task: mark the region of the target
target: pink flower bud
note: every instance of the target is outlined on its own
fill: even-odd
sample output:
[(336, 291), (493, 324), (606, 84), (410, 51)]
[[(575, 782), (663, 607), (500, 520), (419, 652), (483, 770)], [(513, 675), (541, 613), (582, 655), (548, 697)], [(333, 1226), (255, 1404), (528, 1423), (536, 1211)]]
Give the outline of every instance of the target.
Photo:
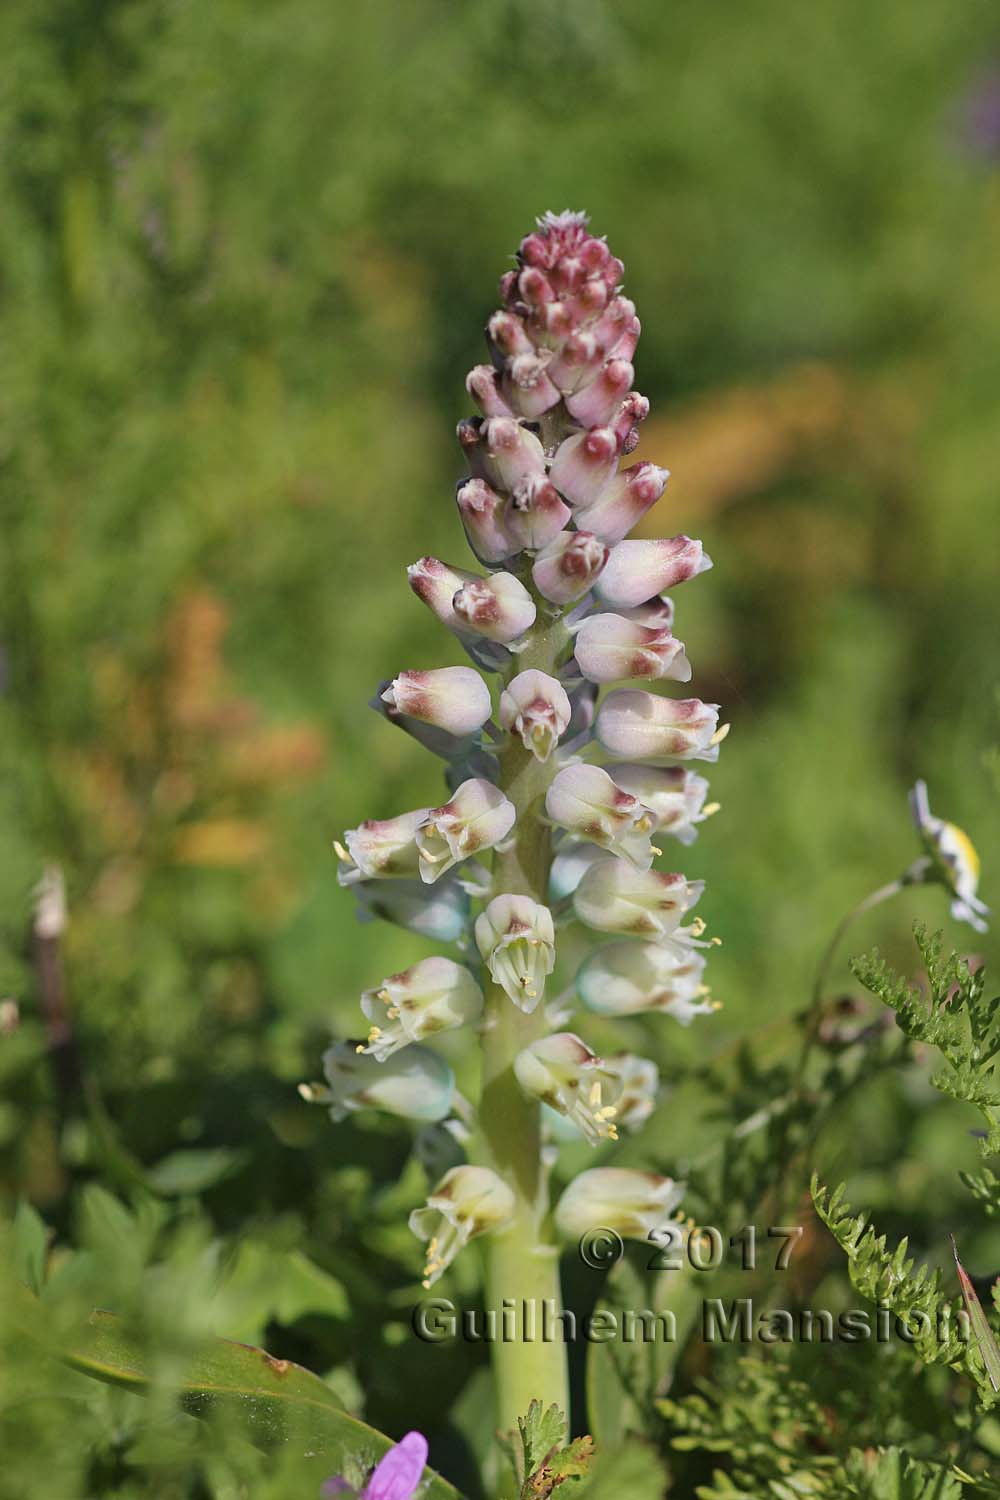
[(394, 679), (382, 696), (385, 702), (400, 712), (459, 736), (470, 734), (482, 727), (492, 712), (489, 688), (473, 668), (459, 666), (432, 670), (404, 672)]
[(480, 778), (471, 778), (460, 785), (448, 804), (428, 811), (415, 836), (419, 857), (419, 874), (426, 883), (432, 884), (457, 863), (485, 849), (492, 848), (510, 832), (516, 818), (515, 806), (492, 784)]
[(610, 421), (630, 388), (634, 375), (634, 368), (628, 361), (616, 359), (606, 362), (592, 380), (569, 397), (566, 404), (571, 416), (585, 427), (602, 426)]
[(711, 567), (711, 560), (703, 551), (701, 542), (682, 535), (669, 539), (620, 541), (612, 550), (597, 593), (603, 603), (613, 608), (638, 606), (668, 588), (693, 577)]
[(600, 744), (612, 755), (625, 760), (655, 760), (665, 758), (698, 759), (717, 762), (721, 737), (718, 728), (719, 705), (703, 703), (700, 699), (676, 699), (627, 688), (611, 693), (600, 706), (596, 724), (596, 736)]
[(628, 678), (667, 678), (684, 682), (691, 680), (691, 671), (683, 644), (674, 638), (668, 629), (647, 628), (616, 613), (591, 615), (583, 621), (576, 634), (575, 658), (583, 675), (594, 683), (605, 683)]
[(456, 433), (471, 474), (481, 478), (488, 478), (486, 459), (487, 449), (483, 434), (484, 418), (463, 419), (457, 426)]
[(488, 564), (502, 561), (520, 550), (522, 545), (504, 523), (507, 506), (506, 497), (493, 490), (483, 479), (471, 478), (460, 484), (456, 494), (456, 501), (470, 547), (481, 561)]
[(539, 439), (526, 428), (511, 418), (493, 418), (484, 423), (483, 436), (487, 445), (486, 464), (488, 476), (503, 489), (511, 491), (524, 479), (537, 474), (545, 476), (545, 454)]
[(552, 462), (550, 477), (553, 483), (571, 505), (584, 507), (594, 504), (614, 472), (618, 459), (619, 446), (614, 433), (608, 428), (598, 428), (569, 437), (559, 447)]
[(709, 785), (705, 778), (684, 767), (678, 766), (662, 767), (633, 763), (614, 764), (608, 769), (615, 784), (635, 797), (651, 812), (655, 820), (655, 832), (669, 834), (685, 845), (693, 843), (697, 836), (696, 826), (717, 810), (717, 805), (705, 806)]
[(386, 820), (367, 820), (344, 834), (345, 848), (339, 844), (334, 845), (342, 866), (340, 877), (342, 884), (352, 884), (363, 879), (403, 878), (414, 876), (418, 870), (418, 852), (416, 844), (416, 834), (428, 815), (429, 809), (421, 808)]
[(482, 364), (475, 367), (470, 371), (466, 379), (466, 388), (486, 417), (512, 417), (513, 412), (501, 394), (496, 371), (489, 365)]
[(564, 689), (556, 679), (538, 670), (530, 669), (515, 676), (501, 694), (499, 705), (499, 721), (504, 729), (516, 735), (537, 760), (546, 762), (569, 723), (571, 714), (570, 701)]
[(526, 418), (535, 418), (556, 404), (560, 398), (560, 392), (547, 373), (547, 358), (534, 352), (519, 354), (509, 359), (501, 383), (503, 394), (512, 409)]
[(534, 474), (521, 482), (512, 493), (510, 509), (506, 517), (507, 530), (522, 548), (534, 551), (545, 546), (557, 536), (571, 518), (571, 513), (552, 484), (544, 474)]
[(529, 264), (517, 277), (517, 289), (524, 301), (531, 306), (540, 306), (554, 300), (556, 295), (551, 283), (542, 270)]
[(649, 411), (648, 399), (636, 392), (631, 392), (624, 400), (609, 424), (616, 437), (623, 455), (630, 454), (639, 443), (638, 424), (645, 420)]
[(605, 770), (589, 764), (576, 764), (565, 767), (556, 774), (546, 793), (546, 812), (553, 821), (570, 832), (588, 839), (603, 848), (622, 855), (640, 869), (649, 870), (653, 856), (650, 834), (654, 824), (653, 814), (633, 796), (619, 788)]
[(519, 355), (535, 355), (536, 350), (520, 318), (508, 311), (498, 311), (491, 317), (487, 326), (487, 335), (490, 342), (504, 360)]
[(467, 630), (504, 644), (514, 641), (530, 628), (536, 618), (536, 607), (526, 588), (511, 573), (499, 572), (482, 579), (472, 579), (460, 587), (453, 597), (453, 609), (461, 630)]
[(696, 1015), (710, 1013), (715, 1009), (704, 981), (705, 956), (690, 945), (667, 938), (656, 942), (625, 940), (600, 947), (585, 961), (577, 975), (577, 991), (588, 1009), (602, 1016), (624, 1016), (653, 1012), (669, 1014), (686, 1027)]
[(556, 604), (562, 605), (578, 599), (593, 586), (608, 558), (608, 548), (588, 531), (563, 531), (538, 553), (532, 569), (532, 577), (536, 586), (546, 599)]
[(669, 471), (650, 463), (643, 462), (636, 464), (613, 476), (595, 503), (578, 510), (578, 523), (584, 525), (609, 544), (619, 543), (640, 519), (661, 497), (669, 477)]
[(563, 394), (569, 394), (592, 382), (600, 370), (604, 357), (602, 348), (592, 333), (586, 330), (571, 333), (549, 366), (550, 378)]
[(634, 936), (658, 938), (669, 937), (676, 932), (686, 912), (694, 906), (702, 893), (704, 881), (688, 882), (683, 874), (637, 869), (623, 859), (606, 854), (585, 871), (573, 896), (574, 911), (579, 920), (599, 931)]
[(479, 580), (477, 575), (469, 571), (455, 568), (431, 556), (425, 556), (409, 567), (407, 571), (411, 589), (432, 611), (446, 627), (456, 633), (464, 633), (469, 627), (456, 615), (453, 604), (456, 595), (465, 585)]
[(604, 351), (607, 357), (619, 357), (617, 346), (637, 322), (635, 304), (625, 296), (615, 296), (607, 304), (603, 313), (593, 327), (594, 334)]
[(555, 962), (554, 924), (549, 909), (522, 895), (501, 895), (494, 898), (475, 921), (475, 940), (493, 979), (526, 1014), (534, 1011), (543, 995), (546, 977), (551, 973)]

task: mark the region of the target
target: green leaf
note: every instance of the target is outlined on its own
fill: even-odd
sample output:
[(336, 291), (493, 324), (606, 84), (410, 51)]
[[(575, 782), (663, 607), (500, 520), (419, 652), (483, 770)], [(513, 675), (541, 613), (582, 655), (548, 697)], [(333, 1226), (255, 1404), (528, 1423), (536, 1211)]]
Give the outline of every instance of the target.
[(226, 1148), (178, 1150), (165, 1157), (146, 1172), (146, 1183), (155, 1191), (166, 1196), (200, 1193), (238, 1172), (248, 1159), (248, 1152)]
[(581, 1437), (564, 1446), (568, 1425), (565, 1415), (555, 1403), (545, 1409), (539, 1400), (533, 1399), (524, 1418), (518, 1418), (518, 1434), (509, 1433), (500, 1437), (501, 1445), (508, 1457), (520, 1488), (521, 1500), (546, 1500), (558, 1486), (568, 1479), (579, 1479), (590, 1472), (594, 1457), (593, 1440), (588, 1436)]
[(637, 1439), (615, 1450), (606, 1450), (602, 1448), (591, 1479), (576, 1493), (574, 1500), (659, 1500), (666, 1492), (667, 1478), (665, 1468), (651, 1447)]
[(285, 1250), (257, 1240), (248, 1240), (243, 1243), (233, 1266), (223, 1285), (222, 1292), (229, 1304), (229, 1315), (233, 1320), (226, 1328), (252, 1340), (262, 1334), (267, 1323), (274, 1321), (287, 1326), (309, 1313), (344, 1319), (350, 1314), (347, 1293), (339, 1280), (315, 1264), (300, 1250)]
[(43, 1221), (32, 1206), (23, 1199), (19, 1204), (12, 1223), (12, 1254), (15, 1273), (37, 1296), (44, 1283), (48, 1241), (48, 1231)]
[[(223, 1340), (211, 1340), (174, 1384), (184, 1409), (197, 1416), (205, 1416), (218, 1407), (236, 1413), (244, 1420), (253, 1443), (264, 1448), (279, 1443), (293, 1443), (304, 1453), (324, 1455), (332, 1472), (376, 1463), (393, 1445), (392, 1440), (344, 1411), (333, 1391), (317, 1376), (293, 1362), (275, 1358), (258, 1347)], [(122, 1320), (112, 1314), (96, 1310), (72, 1341), (54, 1349), (42, 1306), (25, 1294), (22, 1327), (70, 1367), (97, 1379), (144, 1395), (153, 1390), (146, 1350)], [(459, 1500), (458, 1491), (434, 1473), (426, 1491), (427, 1500)]]

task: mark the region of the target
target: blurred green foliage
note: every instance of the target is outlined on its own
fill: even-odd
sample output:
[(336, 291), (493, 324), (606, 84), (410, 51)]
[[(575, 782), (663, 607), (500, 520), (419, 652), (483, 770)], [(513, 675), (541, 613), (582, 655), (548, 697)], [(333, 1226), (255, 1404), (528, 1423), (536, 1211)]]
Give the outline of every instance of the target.
[[(717, 567), (676, 603), (702, 697), (723, 702), (735, 728), (711, 781), (724, 807), (683, 863), (709, 883), (704, 913), (726, 944), (712, 962), (722, 1015), (685, 1034), (665, 1024), (595, 1027), (594, 1043), (650, 1051), (671, 1083), (747, 1038), (761, 1076), (791, 1043), (781, 1024), (804, 1004), (818, 952), (841, 912), (914, 858), (904, 791), (922, 774), (935, 810), (967, 827), (985, 857), (983, 895), (996, 906), (1000, 807), (987, 751), (997, 738), (996, 513), (1000, 376), (1000, 142), (971, 133), (968, 102), (1000, 37), (982, 9), (936, 0), (653, 4), (653, 0), (412, 0), (408, 5), (231, 0), (11, 0), (1, 9), (0, 217), (0, 998), (0, 1196), (37, 1204), (75, 1275), (64, 1296), (154, 1320), (164, 1350), (209, 1331), (259, 1340), (323, 1373), (390, 1434), (423, 1423), (468, 1488), (485, 1350), (417, 1346), (407, 1325), (420, 1258), (401, 1221), (424, 1187), (405, 1129), (370, 1118), (335, 1129), (295, 1098), (331, 1030), (354, 1030), (358, 989), (429, 950), (417, 937), (355, 923), (351, 900), (337, 889), (330, 839), (359, 820), (438, 799), (433, 763), (363, 707), (380, 678), (461, 658), (406, 587), (403, 566), (425, 551), (464, 561), (451, 490), (460, 463), (451, 433), (506, 258), (540, 211), (580, 206), (621, 257), (644, 325), (637, 382), (654, 404), (639, 453), (675, 471), (655, 527), (702, 535)], [(3, 1401), (18, 1436), (1, 1485), (36, 1494), (41, 1446), (47, 1496), (292, 1494), (289, 1476), (264, 1477), (237, 1436), (213, 1446), (194, 1422), (16, 1356)], [(851, 1175), (849, 1195), (935, 1257), (964, 1214), (968, 1259), (1000, 1263), (1000, 1240), (955, 1188), (953, 1166), (976, 1163), (965, 1110), (932, 1098), (914, 1072), (858, 1091), (824, 1137), (829, 1174)], [(912, 970), (909, 919), (943, 920), (943, 894), (923, 889), (868, 918), (858, 935)], [(640, 1154), (669, 1169), (701, 1148), (691, 1081), (664, 1106)], [(36, 883), (52, 864), (64, 873), (69, 916), (53, 972), (32, 930)], [(472, 1298), (475, 1269), (458, 1263), (449, 1294)], [(142, 1227), (112, 1223), (126, 1200)]]

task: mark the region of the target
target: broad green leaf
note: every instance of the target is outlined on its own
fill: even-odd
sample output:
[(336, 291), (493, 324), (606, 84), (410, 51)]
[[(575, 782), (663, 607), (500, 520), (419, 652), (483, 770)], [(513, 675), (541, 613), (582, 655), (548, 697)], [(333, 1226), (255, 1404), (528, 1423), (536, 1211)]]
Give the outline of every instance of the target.
[(640, 1440), (634, 1440), (614, 1450), (601, 1449), (592, 1476), (574, 1494), (573, 1500), (627, 1500), (659, 1500), (666, 1493), (667, 1479), (665, 1468), (653, 1449)]
[(212, 1149), (180, 1150), (171, 1153), (145, 1172), (147, 1184), (155, 1191), (167, 1196), (200, 1193), (238, 1172), (249, 1158), (246, 1152), (221, 1147)]
[(44, 1282), (48, 1237), (48, 1232), (44, 1223), (33, 1207), (23, 1199), (19, 1204), (12, 1223), (12, 1253), (15, 1272), (35, 1294), (39, 1293)]
[[(183, 1407), (194, 1415), (205, 1416), (215, 1407), (235, 1411), (243, 1418), (253, 1441), (262, 1448), (285, 1442), (294, 1443), (305, 1453), (324, 1456), (334, 1474), (347, 1466), (376, 1463), (393, 1445), (392, 1440), (344, 1411), (336, 1395), (319, 1377), (291, 1361), (281, 1360), (254, 1346), (219, 1339), (210, 1341), (175, 1383)], [(72, 1341), (53, 1349), (42, 1306), (25, 1293), (22, 1327), (74, 1370), (143, 1395), (152, 1391), (146, 1350), (123, 1321), (111, 1313), (96, 1310)], [(434, 1474), (427, 1490), (427, 1500), (459, 1500), (457, 1490)]]

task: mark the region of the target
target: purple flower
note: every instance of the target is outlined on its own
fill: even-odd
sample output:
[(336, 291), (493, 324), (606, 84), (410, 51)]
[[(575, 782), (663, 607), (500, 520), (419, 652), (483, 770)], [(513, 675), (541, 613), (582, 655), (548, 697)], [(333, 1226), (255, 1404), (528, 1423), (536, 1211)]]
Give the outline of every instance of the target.
[[(420, 1482), (427, 1459), (428, 1447), (426, 1439), (418, 1431), (411, 1431), (385, 1454), (376, 1466), (364, 1487), (359, 1493), (358, 1500), (411, 1500)], [(320, 1493), (324, 1500), (328, 1500), (349, 1492), (353, 1493), (352, 1488), (342, 1476), (334, 1475), (323, 1483)]]

